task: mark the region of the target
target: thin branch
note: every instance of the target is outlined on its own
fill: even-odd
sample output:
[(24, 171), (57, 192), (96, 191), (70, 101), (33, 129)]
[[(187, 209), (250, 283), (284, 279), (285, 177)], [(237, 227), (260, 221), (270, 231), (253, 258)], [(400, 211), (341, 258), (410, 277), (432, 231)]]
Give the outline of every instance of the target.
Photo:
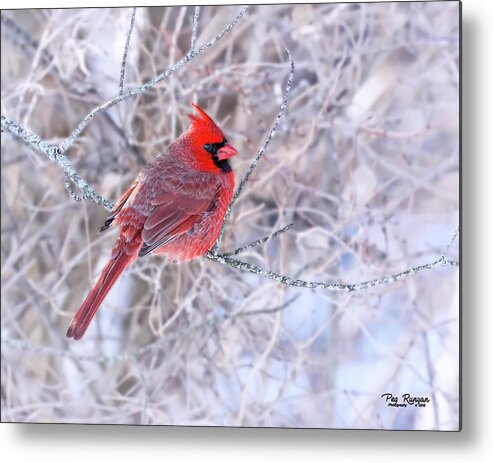
[(193, 51), (195, 50), (197, 34), (198, 30), (198, 25), (200, 10), (200, 6), (195, 6), (194, 14), (192, 22), (192, 26), (191, 41), (190, 50)]
[(258, 309), (242, 312), (226, 317), (226, 319), (234, 319), (256, 315), (260, 315), (276, 313), (285, 309), (291, 305), (295, 300), (297, 300), (300, 295), (296, 294), (284, 303), (276, 307), (264, 309)]
[(281, 120), (286, 110), (294, 74), (294, 63), (290, 51), (286, 49), (290, 64), (290, 73), (286, 85), (280, 108), (270, 132), (251, 164), (248, 170), (240, 182), (227, 209), (221, 228), (219, 236), (216, 242), (209, 252), (210, 254), (215, 255), (220, 247), (226, 224), (232, 211), (232, 207), (242, 192), (253, 171), (262, 157), (273, 136), (274, 136)]
[(240, 254), (246, 250), (254, 247), (264, 243), (271, 239), (276, 237), (286, 232), (294, 227), (293, 223), (288, 225), (267, 236), (263, 237), (243, 246), (232, 251), (220, 254), (225, 257), (228, 257)]
[(123, 90), (125, 74), (127, 56), (129, 47), (130, 40), (134, 26), (136, 11), (135, 6), (132, 11), (129, 29), (127, 35), (124, 52), (121, 67), (120, 77), (119, 90), (119, 96), (121, 97), (123, 94)]
[(455, 241), (459, 233), (459, 225), (458, 225), (451, 239), (447, 245), (444, 249), (441, 255), (441, 259), (445, 261), (445, 257), (451, 247)]
[(255, 274), (288, 286), (311, 288), (319, 288), (334, 291), (353, 292), (384, 284), (392, 283), (425, 270), (430, 270), (436, 267), (459, 266), (459, 261), (447, 260), (441, 257), (433, 262), (415, 267), (401, 272), (362, 282), (353, 284), (342, 284), (330, 282), (318, 282), (295, 279), (269, 270), (222, 255), (209, 253), (205, 256), (209, 259), (230, 267)]
[(112, 210), (113, 203), (100, 195), (83, 179), (73, 167), (69, 160), (61, 153), (59, 148), (47, 142), (34, 133), (21, 127), (11, 120), (4, 116), (1, 116), (1, 127), (16, 136), (32, 147), (48, 156), (49, 158), (60, 166), (64, 172), (82, 192), (84, 199), (88, 199), (104, 207), (108, 210)]

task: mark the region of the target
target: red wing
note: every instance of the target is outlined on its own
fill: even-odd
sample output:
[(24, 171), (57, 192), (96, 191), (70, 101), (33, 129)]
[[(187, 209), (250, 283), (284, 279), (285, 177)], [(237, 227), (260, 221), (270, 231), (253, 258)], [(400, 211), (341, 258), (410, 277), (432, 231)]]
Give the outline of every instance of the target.
[(147, 255), (155, 249), (162, 246), (178, 236), (191, 230), (202, 214), (211, 208), (216, 199), (217, 185), (211, 185), (210, 190), (210, 194), (206, 195), (200, 194), (200, 198), (195, 197), (194, 192), (190, 192), (189, 195), (169, 191), (161, 194), (154, 198), (151, 204), (156, 206), (145, 221), (142, 236), (144, 243), (139, 253), (141, 257)]
[(99, 232), (100, 233), (104, 231), (111, 226), (113, 221), (121, 210), (139, 183), (137, 179), (132, 185), (120, 198), (116, 204), (111, 211), (110, 214), (105, 221)]

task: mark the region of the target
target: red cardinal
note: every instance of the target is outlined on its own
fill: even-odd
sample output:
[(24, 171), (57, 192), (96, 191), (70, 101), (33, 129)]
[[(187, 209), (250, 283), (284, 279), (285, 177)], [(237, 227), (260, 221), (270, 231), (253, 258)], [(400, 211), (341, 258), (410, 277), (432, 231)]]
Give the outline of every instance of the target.
[(234, 190), (234, 175), (227, 159), (237, 154), (236, 150), (228, 144), (223, 134), (210, 117), (198, 105), (193, 105), (199, 115), (190, 115), (191, 127), (168, 147), (167, 151), (160, 155), (141, 172), (134, 183), (121, 197), (106, 220), (100, 231), (106, 230), (115, 223), (120, 227), (118, 239), (111, 256), (94, 286), (74, 317), (67, 331), (67, 338), (80, 339), (84, 334), (101, 303), (124, 269), (137, 258), (150, 254), (165, 254), (171, 261), (182, 262), (203, 255), (212, 247), (218, 237), (223, 219)]

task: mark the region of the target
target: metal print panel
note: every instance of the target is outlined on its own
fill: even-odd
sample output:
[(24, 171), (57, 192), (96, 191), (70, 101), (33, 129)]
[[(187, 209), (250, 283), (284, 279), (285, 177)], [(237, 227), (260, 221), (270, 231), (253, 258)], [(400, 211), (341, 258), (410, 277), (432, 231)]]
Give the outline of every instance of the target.
[(362, 3), (195, 6), (1, 11), (2, 143), (1, 147), (2, 351), (2, 422), (9, 422), (414, 430), (460, 430), (460, 225), (460, 2), (386, 2)]

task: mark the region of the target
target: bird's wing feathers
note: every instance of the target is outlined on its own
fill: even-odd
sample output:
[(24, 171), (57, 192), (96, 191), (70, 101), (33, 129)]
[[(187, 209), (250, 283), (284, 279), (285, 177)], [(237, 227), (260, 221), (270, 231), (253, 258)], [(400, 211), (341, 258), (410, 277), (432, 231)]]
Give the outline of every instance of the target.
[(142, 233), (143, 245), (139, 253), (141, 257), (146, 255), (180, 235), (192, 229), (203, 213), (212, 209), (217, 200), (218, 186), (217, 182), (196, 182), (198, 183), (185, 185), (180, 188), (171, 188), (167, 185), (164, 192), (156, 196), (151, 203), (155, 207), (145, 221)]
[(111, 226), (113, 222), (116, 217), (128, 200), (132, 193), (133, 193), (139, 182), (136, 180), (132, 185), (120, 198), (116, 204), (111, 211), (109, 215), (105, 221), (103, 226), (100, 228), (99, 233), (103, 232)]

